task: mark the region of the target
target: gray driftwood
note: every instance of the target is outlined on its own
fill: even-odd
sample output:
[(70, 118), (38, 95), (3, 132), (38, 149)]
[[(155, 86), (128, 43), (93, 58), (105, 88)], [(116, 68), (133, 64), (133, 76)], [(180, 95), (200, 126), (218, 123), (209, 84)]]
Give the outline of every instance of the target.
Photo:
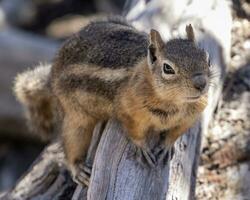
[[(121, 126), (115, 119), (111, 119), (104, 128), (100, 124), (96, 129), (88, 160), (93, 166), (89, 188), (79, 186), (75, 187), (58, 158), (62, 155), (59, 143), (53, 144), (46, 149), (23, 178), (19, 182), (16, 187), (2, 195), (2, 199), (48, 199), (72, 199), (76, 200), (80, 199), (99, 200), (107, 199), (110, 200), (116, 199), (123, 200), (152, 200), (165, 199), (169, 200), (176, 199), (185, 200), (194, 198), (196, 171), (198, 163), (201, 140), (201, 135), (207, 131), (208, 123), (211, 119), (219, 98), (225, 72), (225, 55), (229, 52), (227, 48), (230, 46), (227, 39), (230, 38), (230, 16), (225, 17), (224, 31), (223, 33), (212, 30), (218, 24), (206, 24), (204, 17), (215, 19), (221, 10), (220, 3), (223, 1), (209, 1), (205, 6), (208, 12), (205, 16), (195, 15), (190, 15), (193, 17), (187, 18), (185, 11), (187, 4), (190, 6), (190, 2), (183, 0), (183, 10), (175, 13), (173, 8), (177, 8), (174, 1), (166, 5), (163, 0), (153, 0), (146, 4), (146, 1), (139, 0), (128, 15), (128, 19), (132, 21), (134, 25), (143, 30), (148, 31), (151, 26), (157, 28), (164, 35), (168, 38), (180, 32), (177, 27), (184, 31), (184, 28), (187, 23), (192, 23), (196, 31), (197, 37), (197, 42), (212, 55), (211, 60), (217, 75), (210, 90), (208, 107), (201, 120), (194, 125), (187, 133), (176, 142), (172, 160), (168, 159), (165, 164), (160, 164), (154, 167), (146, 167), (138, 164), (136, 157), (136, 149), (132, 143), (128, 140)], [(169, 19), (165, 22), (163, 18), (172, 14), (174, 16), (171, 24)], [(102, 130), (102, 135), (98, 146), (99, 137)], [(199, 3), (199, 1), (191, 1), (192, 4)], [(199, 10), (192, 10), (193, 14)], [(224, 38), (219, 36), (224, 33)], [(160, 29), (161, 25), (166, 29)], [(227, 7), (223, 8), (227, 11)], [(95, 155), (95, 147), (97, 148)]]

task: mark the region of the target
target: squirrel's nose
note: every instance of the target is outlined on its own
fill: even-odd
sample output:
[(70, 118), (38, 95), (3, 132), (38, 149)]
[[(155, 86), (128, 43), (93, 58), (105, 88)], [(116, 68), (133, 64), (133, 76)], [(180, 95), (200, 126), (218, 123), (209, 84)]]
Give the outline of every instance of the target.
[(193, 75), (192, 80), (194, 87), (198, 90), (202, 92), (205, 88), (207, 84), (207, 79), (205, 75), (203, 74), (199, 74), (201, 73)]

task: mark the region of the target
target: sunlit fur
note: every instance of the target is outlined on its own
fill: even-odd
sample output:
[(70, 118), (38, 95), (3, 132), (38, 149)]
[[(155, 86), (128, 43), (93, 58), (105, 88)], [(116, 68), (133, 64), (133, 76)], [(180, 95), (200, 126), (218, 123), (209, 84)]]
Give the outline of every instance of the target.
[[(189, 97), (194, 97), (201, 96), (205, 95), (208, 89), (208, 84), (204, 91), (201, 92), (194, 88), (192, 81), (192, 76), (198, 73), (202, 73), (205, 77), (208, 83), (211, 75), (210, 68), (207, 58), (207, 54), (201, 49), (197, 48), (193, 42), (189, 40), (185, 39), (174, 39), (167, 42), (164, 47), (158, 54), (157, 60), (153, 64), (149, 62), (148, 64), (153, 66), (149, 67), (153, 70), (153, 81), (155, 89), (158, 95), (164, 100), (174, 99), (175, 103), (184, 103), (188, 101)], [(176, 74), (170, 75), (165, 75), (163, 72), (163, 67), (164, 63), (168, 63), (174, 70)]]
[(49, 78), (51, 70), (51, 65), (45, 64), (41, 64), (32, 70), (28, 70), (22, 73), (18, 74), (15, 79), (14, 90), (17, 99), (21, 102), (25, 109), (26, 118), (28, 119), (28, 125), (32, 132), (38, 134), (43, 140), (47, 141), (55, 135), (53, 133), (55, 125), (55, 116), (51, 91), (49, 89)]
[[(49, 88), (57, 112), (60, 112), (57, 124), (62, 133), (63, 143), (68, 165), (75, 179), (81, 170), (78, 165), (84, 160), (91, 140), (93, 130), (97, 122), (107, 120), (111, 117), (117, 118), (123, 125), (129, 138), (140, 148), (146, 148), (149, 133), (159, 134), (163, 131), (167, 133), (161, 142), (167, 148), (171, 146), (179, 136), (183, 134), (199, 117), (206, 106), (207, 96), (207, 88), (201, 92), (194, 89), (191, 78), (196, 73), (202, 73), (209, 81), (209, 68), (205, 52), (196, 46), (194, 35), (190, 32), (187, 39), (173, 39), (164, 44), (158, 31), (151, 31), (150, 35), (138, 31), (121, 18), (113, 18), (90, 23), (83, 30), (66, 41), (59, 51), (53, 63), (49, 79)], [(162, 70), (163, 62), (168, 62), (176, 72), (174, 75), (163, 75)], [(190, 100), (189, 97), (196, 97), (200, 98)]]

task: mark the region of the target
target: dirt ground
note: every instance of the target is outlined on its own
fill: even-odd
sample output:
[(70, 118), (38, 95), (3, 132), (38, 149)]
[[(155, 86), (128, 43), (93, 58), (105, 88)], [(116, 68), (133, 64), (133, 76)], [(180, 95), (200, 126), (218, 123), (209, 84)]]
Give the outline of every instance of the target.
[(203, 147), (201, 153), (200, 165), (198, 171), (197, 179), (196, 198), (200, 200), (250, 200), (250, 120), (250, 33), (250, 6), (249, 1), (233, 1), (233, 18), (232, 39), (231, 60), (228, 68), (228, 72), (224, 86), (223, 97), (220, 102), (217, 111), (215, 115), (215, 119), (211, 125), (209, 133), (203, 140)]

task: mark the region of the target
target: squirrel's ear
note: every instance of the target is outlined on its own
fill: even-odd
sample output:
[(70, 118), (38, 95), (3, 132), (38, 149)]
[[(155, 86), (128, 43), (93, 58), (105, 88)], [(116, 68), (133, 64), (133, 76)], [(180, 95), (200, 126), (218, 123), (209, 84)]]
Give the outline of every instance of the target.
[(195, 37), (192, 25), (190, 24), (186, 26), (186, 28), (187, 38), (192, 41), (195, 42)]
[(156, 49), (160, 50), (164, 47), (164, 43), (161, 37), (159, 32), (153, 29), (151, 29), (150, 34), (150, 45), (153, 45)]
[(156, 54), (156, 49), (153, 44), (150, 44), (148, 47), (148, 57), (147, 55), (148, 59), (148, 62), (150, 65), (154, 63), (157, 59)]

